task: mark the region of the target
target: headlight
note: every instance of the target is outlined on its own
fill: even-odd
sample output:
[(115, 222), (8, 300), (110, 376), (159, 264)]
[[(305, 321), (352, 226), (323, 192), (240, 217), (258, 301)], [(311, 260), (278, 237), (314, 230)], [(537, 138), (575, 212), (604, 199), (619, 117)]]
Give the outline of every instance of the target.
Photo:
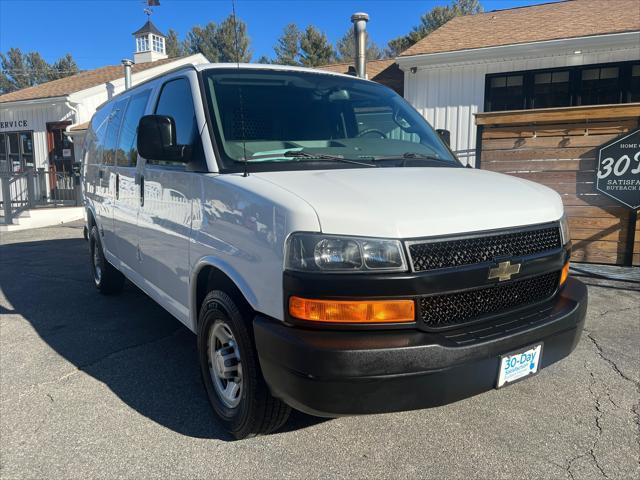
[(403, 251), (401, 242), (397, 240), (327, 235), (312, 233), (293, 233), (288, 240), (285, 252), (285, 269), (301, 271), (336, 272), (353, 272), (358, 273), (374, 271), (407, 271), (407, 265)]
[(565, 245), (571, 240), (569, 227), (568, 222), (566, 215), (564, 213), (560, 220), (560, 226), (561, 232), (562, 244)]

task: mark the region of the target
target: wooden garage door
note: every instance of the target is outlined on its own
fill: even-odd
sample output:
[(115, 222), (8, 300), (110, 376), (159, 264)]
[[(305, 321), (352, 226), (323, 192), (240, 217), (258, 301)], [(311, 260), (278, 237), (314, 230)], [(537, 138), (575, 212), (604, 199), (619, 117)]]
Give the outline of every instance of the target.
[[(573, 260), (594, 263), (625, 264), (632, 211), (596, 191), (595, 184), (595, 173), (598, 148), (619, 136), (640, 126), (640, 103), (620, 105), (576, 107), (504, 112), (481, 113), (476, 116), (480, 140), (479, 151), (481, 168), (513, 175), (547, 185), (561, 194), (569, 220), (573, 241)], [(636, 222), (633, 256), (633, 265), (640, 265), (640, 222)]]

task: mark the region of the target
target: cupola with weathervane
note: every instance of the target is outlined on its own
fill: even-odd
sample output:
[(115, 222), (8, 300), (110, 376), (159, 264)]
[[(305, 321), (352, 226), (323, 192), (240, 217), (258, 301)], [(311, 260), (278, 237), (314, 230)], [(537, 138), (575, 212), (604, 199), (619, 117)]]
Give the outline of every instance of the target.
[(134, 57), (135, 64), (141, 63), (150, 62), (167, 58), (165, 36), (149, 19), (140, 29), (133, 33), (135, 38), (136, 46)]

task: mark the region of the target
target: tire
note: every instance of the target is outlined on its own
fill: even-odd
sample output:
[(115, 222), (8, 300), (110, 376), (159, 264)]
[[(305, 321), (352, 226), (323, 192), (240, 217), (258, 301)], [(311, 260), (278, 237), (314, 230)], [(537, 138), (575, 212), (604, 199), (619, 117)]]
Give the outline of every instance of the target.
[(125, 279), (124, 275), (120, 272), (107, 261), (104, 255), (97, 226), (94, 225), (90, 230), (89, 238), (91, 261), (90, 260), (92, 279), (97, 289), (103, 294), (113, 294), (121, 292), (124, 286)]
[[(225, 429), (237, 439), (241, 439), (274, 432), (286, 422), (290, 413), (290, 407), (271, 395), (260, 369), (251, 329), (247, 325), (246, 318), (231, 297), (223, 291), (212, 291), (204, 299), (199, 317), (198, 340), (198, 352), (202, 377), (211, 406)], [(226, 345), (220, 338), (227, 338)], [(229, 378), (222, 378), (223, 374)]]

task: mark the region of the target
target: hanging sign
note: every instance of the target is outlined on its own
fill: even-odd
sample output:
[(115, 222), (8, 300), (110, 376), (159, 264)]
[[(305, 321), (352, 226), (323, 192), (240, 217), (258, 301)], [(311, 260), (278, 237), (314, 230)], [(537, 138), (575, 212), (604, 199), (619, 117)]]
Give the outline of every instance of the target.
[(598, 153), (598, 162), (596, 176), (596, 186), (597, 190), (634, 210), (640, 208), (640, 129), (616, 139), (612, 142), (601, 147)]

